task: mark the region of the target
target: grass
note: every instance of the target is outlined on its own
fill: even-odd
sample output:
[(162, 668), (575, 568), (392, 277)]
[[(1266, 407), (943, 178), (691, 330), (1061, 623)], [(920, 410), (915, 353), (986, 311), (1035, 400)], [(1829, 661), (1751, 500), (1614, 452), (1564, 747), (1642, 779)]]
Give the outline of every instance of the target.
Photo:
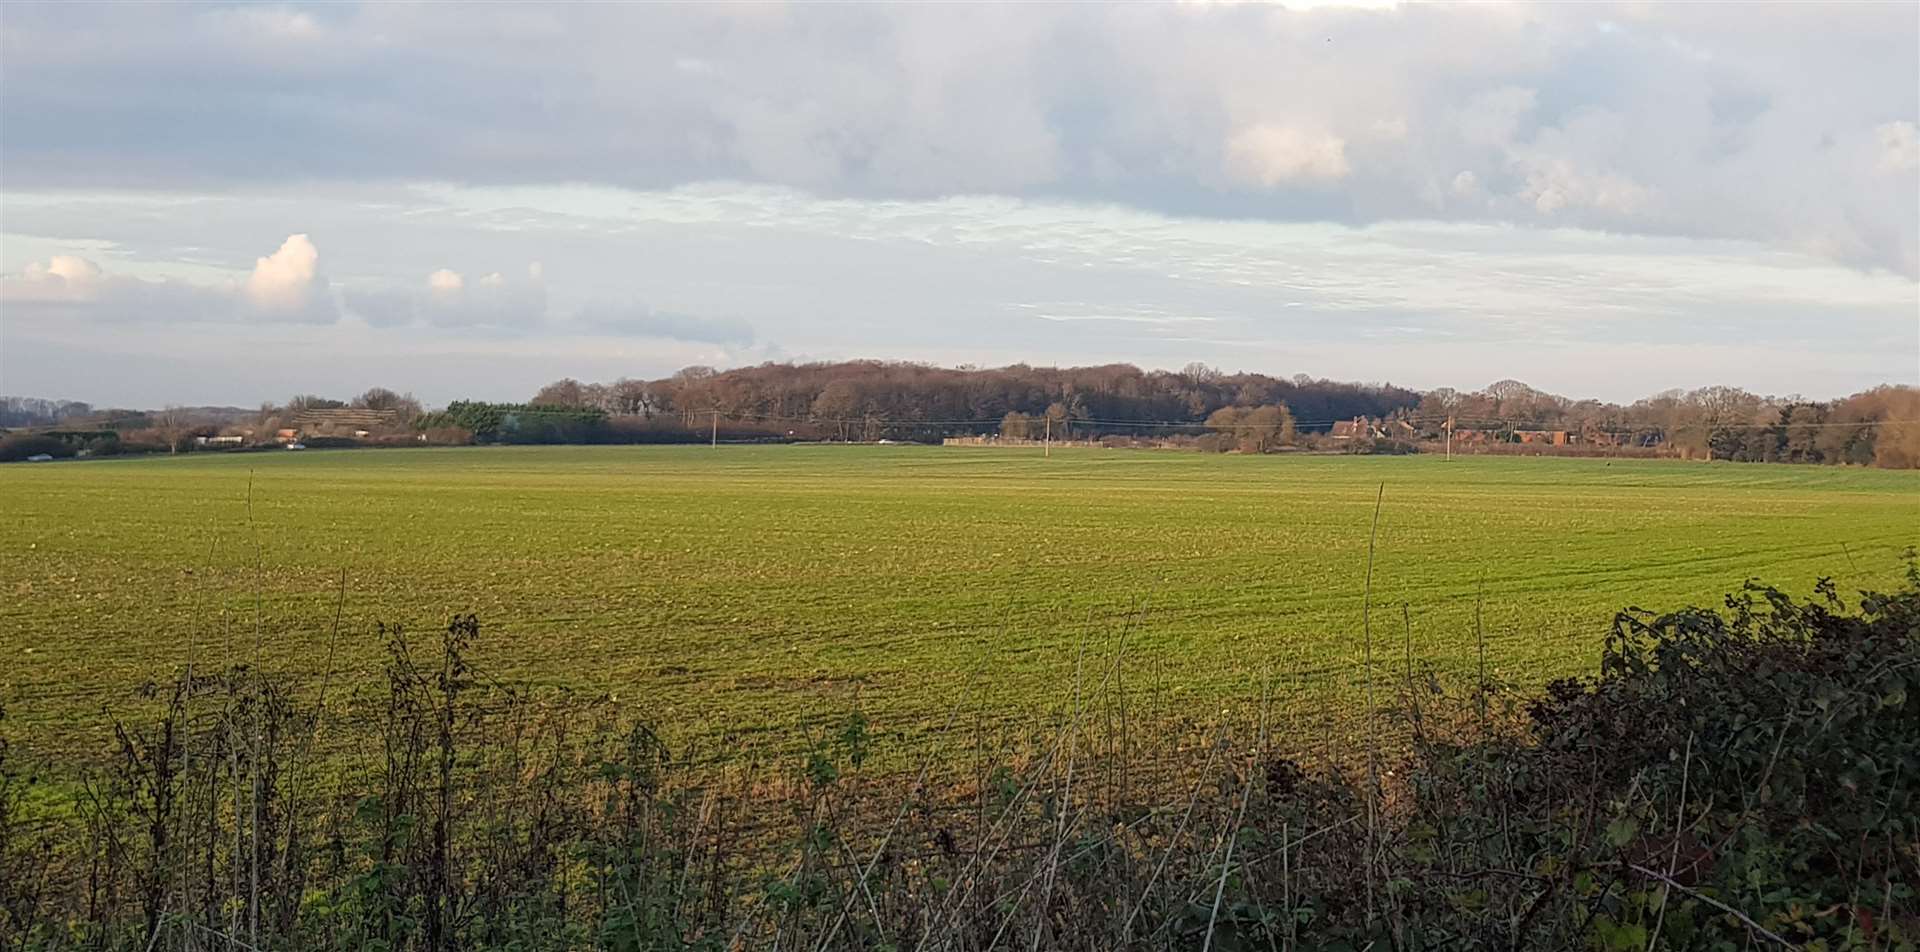
[(189, 662), (250, 661), (300, 678), (325, 669), (337, 602), (343, 619), (335, 659), (337, 691), (375, 686), (379, 621), (436, 629), (454, 612), (476, 612), (487, 626), (478, 653), (495, 676), (611, 696), (735, 746), (823, 731), (857, 703), (881, 732), (932, 731), (956, 705), (991, 719), (1055, 714), (1084, 647), (1120, 638), (1163, 712), (1194, 718), (1253, 715), (1263, 678), (1278, 666), (1300, 679), (1309, 719), (1354, 709), (1367, 538), (1376, 489), (1385, 484), (1373, 585), (1375, 632), (1399, 653), (1404, 603), (1419, 657), (1443, 669), (1470, 670), (1475, 659), (1474, 608), (1483, 578), (1488, 657), (1504, 678), (1530, 684), (1590, 669), (1613, 612), (1629, 604), (1713, 603), (1749, 576), (1793, 584), (1832, 575), (1843, 592), (1893, 584), (1900, 548), (1920, 542), (1920, 473), (1821, 467), (1598, 460), (1212, 456), (1151, 451), (1014, 451), (909, 447), (762, 446), (485, 448), (185, 457), (0, 467), (0, 697), (22, 746), (50, 751), (98, 748), (109, 712), (135, 705), (138, 684)]

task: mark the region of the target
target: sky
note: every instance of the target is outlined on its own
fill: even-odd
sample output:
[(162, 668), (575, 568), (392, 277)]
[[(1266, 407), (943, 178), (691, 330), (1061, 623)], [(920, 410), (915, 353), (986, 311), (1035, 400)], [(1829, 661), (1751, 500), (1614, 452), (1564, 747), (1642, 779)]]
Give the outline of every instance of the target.
[(105, 405), (250, 404), (311, 392), (344, 397), (378, 384), (426, 399), (524, 399), (553, 378), (661, 377), (686, 366), (877, 357), (958, 365), (1138, 363), (1471, 389), (1512, 377), (1555, 392), (1625, 401), (1671, 388), (1723, 384), (1823, 398), (1920, 378), (1920, 4), (1207, 4), (0, 4), (0, 391)]

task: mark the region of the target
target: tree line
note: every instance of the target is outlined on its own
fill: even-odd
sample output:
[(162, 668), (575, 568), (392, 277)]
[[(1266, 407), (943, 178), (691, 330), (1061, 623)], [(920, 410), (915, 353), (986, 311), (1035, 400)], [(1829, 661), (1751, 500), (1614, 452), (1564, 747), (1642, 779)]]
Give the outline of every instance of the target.
[(1920, 468), (1920, 388), (1885, 385), (1832, 401), (1758, 395), (1735, 387), (1711, 386), (1689, 391), (1668, 390), (1626, 405), (1573, 399), (1540, 391), (1516, 380), (1504, 380), (1469, 394), (1443, 387), (1423, 394), (1411, 421), (1425, 433), (1451, 424), (1455, 430), (1484, 431), (1499, 435), (1521, 430), (1560, 430), (1575, 434), (1604, 435), (1612, 446), (1660, 446), (1683, 455), (1739, 461), (1855, 464), (1899, 468)]
[(91, 414), (94, 408), (89, 404), (77, 401), (55, 400), (28, 397), (6, 396), (0, 398), (0, 427), (26, 427), (54, 425), (65, 419)]
[(1402, 387), (1247, 373), (1230, 374), (1196, 363), (1179, 371), (1147, 370), (1125, 364), (1062, 368), (1015, 365), (998, 368), (947, 368), (915, 363), (852, 361), (808, 364), (772, 363), (726, 371), (694, 366), (657, 380), (622, 379), (603, 384), (564, 379), (545, 386), (528, 401), (533, 406), (598, 408), (612, 415), (679, 418), (693, 428), (715, 415), (732, 420), (821, 427), (837, 438), (858, 438), (878, 428), (905, 438), (984, 433), (1028, 419), (1043, 427), (1051, 420), (1056, 439), (1115, 433), (1149, 433), (1166, 426), (1204, 428), (1210, 415), (1224, 408), (1284, 405), (1304, 428), (1324, 430), (1335, 421), (1356, 416), (1382, 416), (1417, 407), (1421, 394)]
[[(1396, 386), (1221, 371), (1196, 362), (1174, 372), (1117, 364), (1083, 367), (940, 367), (919, 363), (864, 361), (772, 363), (723, 371), (698, 365), (658, 379), (621, 378), (604, 384), (562, 378), (539, 389), (524, 404), (461, 400), (432, 411), (410, 395), (377, 386), (345, 401), (306, 393), (250, 411), (237, 408), (169, 408), (158, 411), (97, 410), (85, 404), (20, 398), (0, 399), (0, 426), (41, 426), (33, 447), (46, 450), (45, 426), (60, 428), (67, 453), (189, 449), (215, 435), (243, 434), (249, 442), (266, 442), (312, 411), (359, 409), (383, 411), (390, 421), (362, 442), (681, 442), (709, 439), (935, 440), (955, 436), (1070, 440), (1142, 438), (1189, 443), (1198, 448), (1258, 453), (1301, 444), (1407, 448), (1447, 440), (1486, 444), (1529, 442), (1713, 459), (1920, 467), (1920, 389), (1888, 385), (1831, 401), (1761, 395), (1726, 386), (1667, 391), (1627, 404), (1564, 397), (1506, 379), (1474, 392), (1443, 388), (1422, 392)], [(4, 437), (26, 450), (22, 434)]]
[(1528, 431), (1561, 431), (1570, 444), (1647, 448), (1677, 455), (1733, 460), (1920, 467), (1920, 389), (1887, 385), (1833, 401), (1761, 395), (1725, 385), (1663, 392), (1626, 404), (1565, 397), (1506, 379), (1474, 392), (1442, 387), (1423, 393), (1395, 386), (1220, 371), (1196, 362), (1179, 371), (1147, 370), (1125, 364), (1079, 367), (944, 368), (910, 363), (855, 361), (800, 364), (770, 363), (727, 371), (692, 366), (664, 379), (584, 383), (568, 377), (543, 387), (528, 401), (531, 407), (597, 409), (616, 419), (625, 417), (679, 424), (695, 439), (713, 418), (737, 431), (788, 432), (838, 439), (912, 438), (990, 434), (1019, 439), (1214, 433), (1201, 447), (1261, 453), (1326, 433), (1347, 420), (1368, 421), (1363, 437), (1398, 423), (1392, 438), (1406, 442), (1442, 441), (1448, 431), (1508, 443)]

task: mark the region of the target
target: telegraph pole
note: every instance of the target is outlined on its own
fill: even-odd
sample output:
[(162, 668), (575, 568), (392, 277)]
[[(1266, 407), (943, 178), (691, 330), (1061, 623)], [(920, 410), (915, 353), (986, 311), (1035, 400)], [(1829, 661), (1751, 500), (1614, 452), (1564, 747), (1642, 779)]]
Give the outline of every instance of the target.
[(1454, 425), (1454, 420), (1450, 417), (1446, 422), (1444, 429), (1446, 434), (1446, 461), (1451, 462), (1451, 436)]
[(711, 424), (710, 445), (717, 449), (717, 432), (718, 412), (716, 407), (711, 413)]
[(1046, 434), (1043, 446), (1043, 458), (1050, 458), (1051, 434), (1051, 414), (1046, 416)]

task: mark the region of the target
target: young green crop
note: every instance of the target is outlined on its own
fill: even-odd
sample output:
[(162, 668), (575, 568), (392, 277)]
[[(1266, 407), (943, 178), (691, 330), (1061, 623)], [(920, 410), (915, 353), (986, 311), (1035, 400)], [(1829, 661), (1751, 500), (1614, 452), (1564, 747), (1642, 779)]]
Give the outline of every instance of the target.
[(1194, 718), (1256, 705), (1262, 680), (1284, 671), (1294, 712), (1323, 716), (1355, 705), (1367, 542), (1376, 491), (1384, 484), (1373, 584), (1373, 625), (1384, 670), (1396, 672), (1409, 633), (1421, 662), (1460, 672), (1474, 669), (1478, 590), (1490, 663), (1501, 677), (1530, 684), (1587, 669), (1616, 609), (1714, 601), (1750, 576), (1800, 587), (1829, 574), (1844, 592), (1891, 583), (1902, 547), (1920, 542), (1920, 473), (1826, 467), (1516, 458), (1241, 456), (1114, 450), (1015, 451), (899, 446), (541, 447), (193, 456), (0, 467), (0, 697), (13, 732), (33, 747), (97, 749), (109, 711), (135, 704), (138, 684), (181, 666), (248, 662), (316, 681), (332, 658), (332, 690), (346, 695), (376, 676), (376, 621), (434, 629), (456, 612), (475, 612), (486, 626), (477, 653), (494, 677), (617, 697), (681, 732), (791, 737), (860, 706), (878, 729), (911, 734), (940, 724), (956, 705), (972, 719), (1047, 717), (1067, 705), (1076, 665), (1111, 653), (1122, 636), (1130, 684), (1169, 713)]

